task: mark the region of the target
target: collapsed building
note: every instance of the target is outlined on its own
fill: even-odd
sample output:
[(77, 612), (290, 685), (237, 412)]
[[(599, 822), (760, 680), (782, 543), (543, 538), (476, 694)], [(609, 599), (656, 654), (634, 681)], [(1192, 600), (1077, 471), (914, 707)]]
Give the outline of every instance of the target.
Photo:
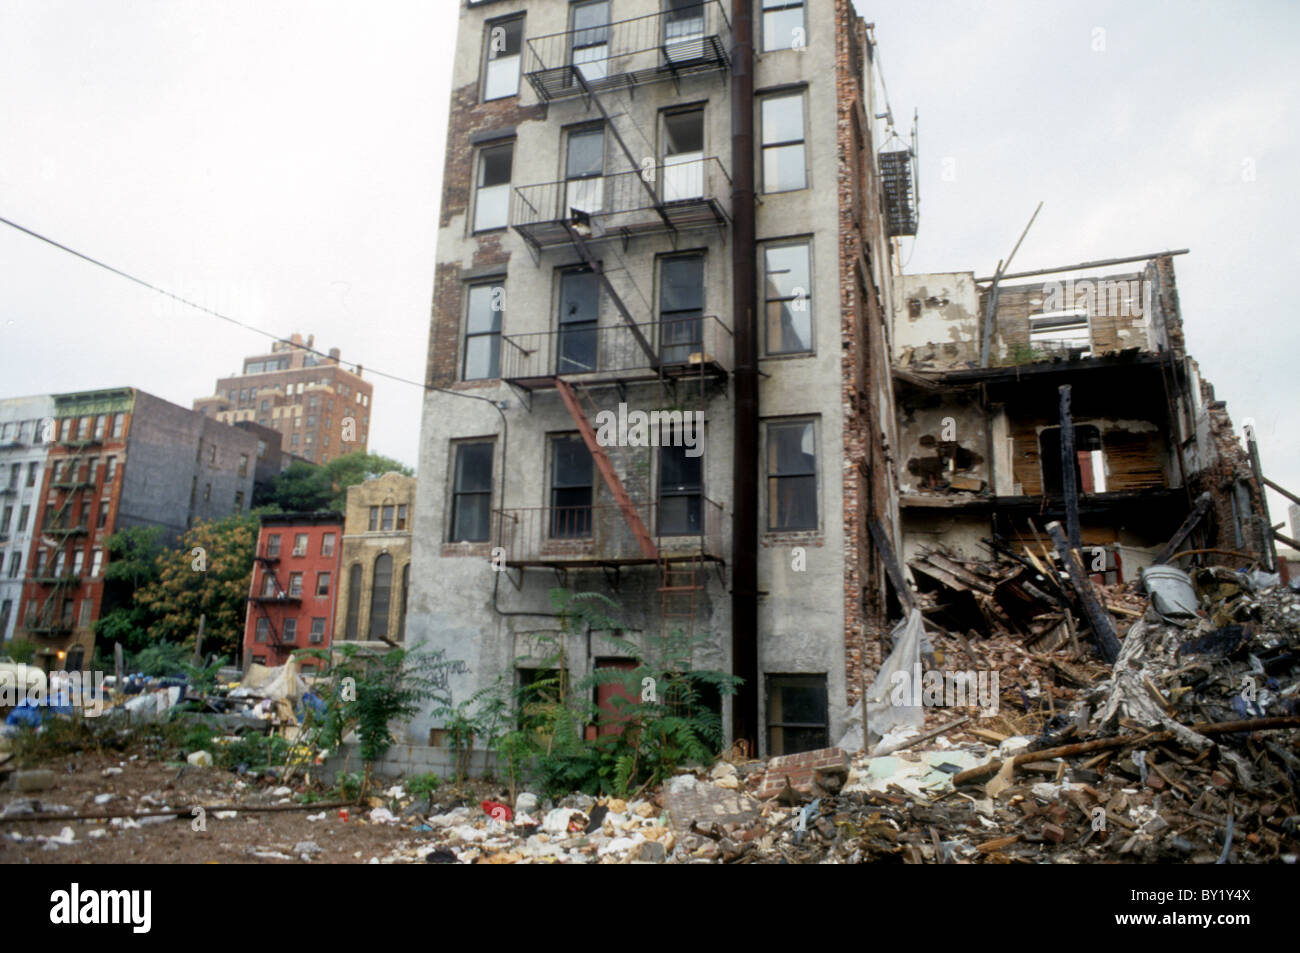
[[(1186, 350), (1173, 263), (1174, 252), (1139, 258), (1117, 259), (1066, 268), (977, 279), (972, 271), (895, 276), (892, 352), (893, 378), (898, 421), (898, 479), (904, 556), (921, 591), (966, 587), (933, 551), (969, 558), (987, 557), (994, 537), (1016, 551), (1051, 549), (1044, 526), (1077, 518), (1076, 544), (1096, 582), (1115, 584), (1135, 580), (1143, 569), (1174, 554), (1161, 552), (1183, 523), (1193, 524), (1181, 548), (1218, 551), (1222, 565), (1244, 565), (1256, 557), (1270, 568), (1271, 531), (1262, 517), (1262, 488), (1224, 408)], [(1123, 263), (1137, 269), (1123, 273), (1108, 271)]]

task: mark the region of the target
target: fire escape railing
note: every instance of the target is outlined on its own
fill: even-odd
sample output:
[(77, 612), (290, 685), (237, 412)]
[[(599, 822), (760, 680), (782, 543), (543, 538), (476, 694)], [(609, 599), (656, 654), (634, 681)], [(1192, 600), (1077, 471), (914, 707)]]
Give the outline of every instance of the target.
[[(504, 508), (493, 512), (493, 545), (504, 548), (508, 565), (623, 564), (656, 562), (645, 555), (619, 503), (598, 503), (586, 506)], [(722, 561), (722, 505), (701, 495), (672, 500), (632, 501), (643, 525), (648, 528), (661, 560), (696, 557)]]
[(589, 90), (631, 89), (641, 85), (730, 69), (731, 26), (722, 0), (703, 0), (654, 14), (536, 37), (528, 40), (524, 72), (540, 100), (549, 101), (577, 97)]

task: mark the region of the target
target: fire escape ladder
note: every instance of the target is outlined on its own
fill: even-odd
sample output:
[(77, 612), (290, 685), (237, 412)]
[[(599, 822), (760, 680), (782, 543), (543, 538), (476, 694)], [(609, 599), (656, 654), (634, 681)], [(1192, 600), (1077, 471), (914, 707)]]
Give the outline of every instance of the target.
[[(50, 575), (56, 579), (42, 604), (38, 617), (38, 625), (52, 628), (62, 625), (61, 614), (57, 619), (53, 613), (61, 609), (61, 593), (72, 585), (69, 576), (72, 570), (70, 565), (65, 564), (63, 571), (55, 575), (54, 570), (59, 554), (66, 551), (66, 545), (72, 534), (62, 534), (58, 546), (51, 554), (51, 562), (48, 568)], [(81, 487), (75, 477), (80, 470), (84, 449), (62, 458), (63, 478), (57, 481), (51, 480), (52, 486), (56, 482), (69, 484), (63, 491), (63, 501), (47, 523), (42, 526), (45, 534), (73, 528), (67, 525), (67, 515), (73, 508), (74, 498)], [(42, 541), (38, 538), (36, 542), (37, 547), (42, 547)]]
[(561, 398), (574, 421), (600, 473), (616, 502), (645, 557), (657, 561), (659, 556), (657, 547), (616, 472), (605, 450), (598, 442), (595, 431), (582, 408), (573, 387), (561, 378), (556, 378), (556, 386)]
[(658, 356), (625, 304), (614, 288), (601, 264), (591, 253), (585, 241), (572, 222), (566, 222), (566, 227), (576, 251), (585, 263), (597, 277), (606, 293), (613, 302), (621, 317), (628, 327), (638, 345), (646, 355), (651, 367), (657, 371), (660, 363)]
[[(574, 70), (574, 74), (583, 90), (588, 103), (596, 106), (606, 126), (612, 134), (628, 162), (628, 168), (634, 171), (643, 169), (643, 165), (637, 159), (630, 150), (597, 92), (590, 86), (580, 70)], [(651, 204), (670, 234), (675, 234), (676, 229), (666, 211), (659, 195), (652, 184), (648, 182), (643, 174), (637, 174), (637, 178), (646, 192)]]

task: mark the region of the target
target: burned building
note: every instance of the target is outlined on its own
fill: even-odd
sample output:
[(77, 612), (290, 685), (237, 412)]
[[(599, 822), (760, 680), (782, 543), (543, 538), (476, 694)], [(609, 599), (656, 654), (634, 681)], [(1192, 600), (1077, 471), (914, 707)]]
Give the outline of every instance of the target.
[(912, 557), (939, 549), (969, 557), (988, 556), (986, 540), (998, 537), (1014, 548), (1052, 549), (1043, 527), (1053, 520), (1071, 526), (1070, 501), (1077, 501), (1077, 534), (1087, 568), (1102, 582), (1134, 580), (1193, 513), (1197, 519), (1185, 548), (1213, 548), (1251, 558), (1265, 552), (1269, 538), (1260, 519), (1260, 488), (1225, 410), (1186, 352), (1172, 253), (992, 278), (977, 278), (970, 272), (895, 276), (892, 342), (904, 554), (922, 591), (958, 582), (942, 568)]

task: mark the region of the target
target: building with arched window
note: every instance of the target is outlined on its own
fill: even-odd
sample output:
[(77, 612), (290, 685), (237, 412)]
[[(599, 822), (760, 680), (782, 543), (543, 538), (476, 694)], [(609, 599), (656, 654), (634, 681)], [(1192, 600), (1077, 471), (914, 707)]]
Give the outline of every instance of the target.
[(335, 641), (397, 643), (404, 641), (407, 598), (409, 588), (412, 518), (416, 480), (396, 472), (390, 472), (380, 477), (349, 488), (340, 563), (341, 585), (336, 612)]

